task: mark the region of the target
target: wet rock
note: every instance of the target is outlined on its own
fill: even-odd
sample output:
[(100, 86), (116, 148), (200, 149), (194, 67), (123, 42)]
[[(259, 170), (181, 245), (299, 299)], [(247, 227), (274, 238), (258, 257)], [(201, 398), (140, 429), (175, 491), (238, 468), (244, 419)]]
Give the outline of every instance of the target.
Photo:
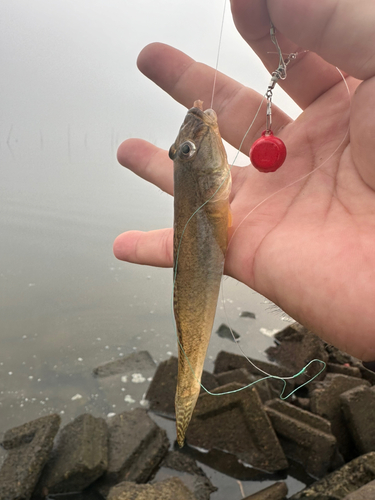
[(244, 500), (284, 500), (288, 492), (288, 488), (284, 482), (278, 482), (262, 490), (243, 499)]
[(361, 456), (353, 460), (334, 472), (328, 475), (321, 480), (314, 483), (298, 493), (292, 496), (289, 500), (341, 500), (351, 493), (357, 490), (371, 481), (375, 480), (375, 451)]
[(360, 453), (366, 453), (371, 451), (375, 451), (375, 388), (364, 385), (354, 388), (341, 394), (340, 398), (344, 415), (352, 437)]
[[(265, 471), (272, 472), (286, 468), (288, 464), (270, 421), (263, 407), (259, 396), (254, 388), (250, 388), (243, 392), (238, 392), (216, 397), (206, 394), (200, 395), (194, 414), (186, 435), (187, 443), (192, 446), (207, 450), (217, 449), (236, 456), (242, 462)], [(242, 386), (236, 382), (213, 390), (217, 393), (237, 390)]]
[[(215, 376), (220, 373), (242, 368), (247, 370), (250, 373), (256, 376), (266, 376), (256, 368), (257, 366), (261, 370), (272, 375), (289, 377), (295, 374), (292, 371), (284, 366), (277, 364), (251, 358), (248, 359), (256, 365), (254, 366), (242, 355), (235, 354), (223, 351), (218, 353), (215, 361), (214, 372)], [(278, 396), (284, 387), (282, 381), (274, 379), (269, 379), (268, 383)], [(285, 394), (289, 394), (295, 387), (295, 380), (288, 380), (286, 385)]]
[(141, 485), (129, 482), (123, 482), (111, 489), (107, 498), (107, 500), (176, 500), (197, 500), (187, 487), (183, 484), (181, 480), (177, 478), (172, 478), (162, 482), (150, 485)]
[(203, 471), (197, 464), (195, 460), (189, 456), (178, 451), (169, 451), (160, 466), (179, 471), (202, 476), (207, 477)]
[(37, 490), (38, 494), (46, 490), (50, 493), (59, 493), (78, 492), (83, 490), (102, 475), (108, 466), (108, 430), (104, 419), (94, 417), (89, 414), (82, 414), (62, 429), (58, 436), (56, 445), (38, 483)]
[(234, 341), (240, 338), (240, 335), (235, 331), (224, 324), (221, 324), (216, 332), (219, 337), (227, 339)]
[(156, 369), (156, 365), (148, 351), (138, 351), (140, 352), (133, 353), (126, 357), (113, 361), (109, 362), (94, 369), (93, 372), (97, 377), (106, 377), (118, 374), (130, 373), (132, 372), (137, 373)]
[(375, 372), (371, 371), (364, 367), (361, 361), (356, 360), (352, 362), (352, 365), (356, 367), (360, 370), (362, 378), (368, 381), (371, 385), (375, 385)]
[(55, 494), (49, 494), (46, 498), (46, 500), (104, 500), (104, 497), (97, 492), (90, 490), (86, 490), (82, 492), (72, 493), (65, 493), (67, 494), (62, 493), (54, 495)]
[[(174, 402), (177, 383), (178, 361), (177, 357), (171, 357), (170, 359), (160, 363), (155, 374), (145, 397), (149, 402), (149, 409), (154, 412), (168, 418), (175, 418)], [(202, 379), (202, 384), (210, 391), (218, 386), (215, 377), (211, 374), (203, 370)]]
[(153, 482), (158, 482), (172, 476), (179, 477), (182, 481), (194, 494), (198, 500), (209, 500), (211, 493), (218, 489), (212, 484), (203, 471), (197, 464), (195, 460), (189, 456), (178, 451), (169, 451), (167, 455), (161, 464), (161, 466), (157, 473)]
[(348, 390), (361, 385), (370, 385), (367, 381), (354, 377), (350, 377), (338, 374), (327, 374), (326, 378), (323, 382), (319, 382), (313, 385), (313, 389), (311, 392), (311, 411), (327, 419), (331, 422), (332, 433), (336, 437), (340, 452), (346, 460), (350, 459), (353, 455), (354, 449), (354, 444), (349, 434), (341, 407), (340, 395)]
[[(269, 347), (266, 352), (270, 360), (275, 361), (290, 369), (293, 373), (297, 373), (312, 360), (316, 359), (327, 362), (329, 358), (323, 343), (318, 336), (297, 323), (294, 323), (276, 334), (274, 339), (279, 342), (277, 346)], [(307, 368), (305, 372), (295, 379), (297, 384), (301, 384), (307, 381), (306, 376), (310, 378), (317, 374), (322, 368), (321, 363), (314, 363)], [(325, 378), (326, 374), (324, 370), (316, 379), (321, 380)]]
[(343, 500), (371, 500), (375, 499), (375, 481), (372, 481), (360, 488), (354, 492), (349, 494), (350, 495), (345, 496)]
[(361, 373), (358, 367), (351, 366), (348, 364), (341, 365), (334, 363), (327, 363), (327, 373), (336, 373), (345, 375), (355, 377), (361, 378)]
[(183, 483), (193, 494), (197, 500), (209, 500), (211, 493), (217, 490), (212, 484), (208, 478), (200, 475), (191, 474), (163, 467), (158, 470), (158, 471), (152, 483), (157, 483), (172, 477), (178, 477)]
[(327, 353), (329, 357), (329, 363), (335, 363), (333, 364), (343, 365), (347, 364), (351, 365), (353, 361), (353, 358), (348, 354), (340, 350), (336, 347), (326, 343), (325, 342), (324, 346)]
[(29, 500), (52, 448), (54, 438), (58, 430), (60, 423), (60, 416), (53, 414), (27, 423), (21, 426), (11, 429), (5, 433), (2, 446), (9, 451), (0, 471), (0, 498), (6, 500)]
[(296, 407), (284, 401), (275, 399), (267, 403), (265, 408), (279, 439), (286, 456), (302, 464), (307, 472), (311, 475), (319, 478), (324, 476), (329, 469), (335, 457), (337, 445), (336, 438), (332, 435), (330, 423), (325, 419)]
[(107, 401), (110, 408), (123, 408), (125, 403), (127, 409), (132, 409), (141, 405), (147, 408), (147, 402), (144, 398), (147, 390), (149, 386), (149, 382), (152, 378), (156, 369), (156, 365), (149, 353), (146, 351), (140, 351), (101, 366), (94, 370), (99, 391), (103, 392), (105, 400)]
[(108, 421), (109, 435), (109, 453), (108, 468), (103, 480), (104, 485), (113, 485), (122, 481), (133, 481), (139, 483), (146, 482), (152, 474), (166, 454), (169, 447), (169, 442), (165, 431), (156, 425), (156, 423), (148, 416), (146, 411), (139, 408), (130, 412), (124, 412), (113, 417)]
[(240, 317), (255, 319), (256, 319), (256, 317), (255, 313), (247, 311), (242, 311), (240, 315)]
[[(243, 386), (247, 385), (263, 378), (263, 376), (259, 376), (254, 375), (249, 372), (244, 368), (238, 368), (240, 369), (231, 370), (226, 372), (220, 373), (215, 376), (219, 386), (226, 385), (233, 382), (237, 382)], [(275, 390), (268, 380), (264, 380), (253, 385), (257, 391), (263, 403), (278, 396), (280, 392)]]
[(293, 399), (291, 399), (290, 403), (299, 408), (306, 411), (310, 411), (310, 398), (296, 397)]

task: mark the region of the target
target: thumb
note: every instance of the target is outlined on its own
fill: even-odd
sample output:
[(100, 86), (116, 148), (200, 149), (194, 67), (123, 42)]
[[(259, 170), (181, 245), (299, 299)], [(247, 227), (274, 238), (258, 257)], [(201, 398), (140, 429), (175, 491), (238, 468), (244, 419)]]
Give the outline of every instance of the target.
[(270, 17), (278, 30), (295, 43), (318, 54), (325, 60), (356, 78), (364, 80), (375, 75), (375, 56), (373, 48), (375, 44), (375, 12), (373, 0), (361, 0), (361, 2), (353, 2), (353, 0), (321, 0), (317, 1), (297, 0), (268, 0), (267, 4)]

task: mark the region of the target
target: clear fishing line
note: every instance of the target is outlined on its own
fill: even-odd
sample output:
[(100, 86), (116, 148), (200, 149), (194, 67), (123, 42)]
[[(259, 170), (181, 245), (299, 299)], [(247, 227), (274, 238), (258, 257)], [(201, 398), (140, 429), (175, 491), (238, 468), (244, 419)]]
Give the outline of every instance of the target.
[[(280, 394), (280, 399), (285, 400), (298, 390), (314, 380), (324, 371), (326, 364), (323, 360), (313, 359), (308, 363), (297, 373), (292, 376), (284, 377), (269, 374), (256, 365), (246, 354), (235, 338), (232, 329), (229, 327), (234, 340), (240, 351), (247, 361), (255, 368), (265, 376), (242, 387), (234, 390), (218, 393), (214, 393), (208, 390), (198, 379), (187, 355), (184, 350), (179, 338), (175, 321), (173, 322), (178, 344), (189, 365), (191, 371), (195, 379), (200, 385), (205, 392), (213, 396), (221, 396), (239, 392), (267, 379), (279, 380), (283, 382), (283, 387)], [(176, 252), (176, 257), (174, 265), (173, 282), (171, 306), (172, 310), (172, 315), (174, 318), (174, 305), (173, 296), (175, 287), (179, 255), (184, 234), (188, 225), (192, 219), (206, 204), (210, 202), (223, 186), (231, 172), (232, 168), (238, 157), (244, 142), (254, 123), (259, 114), (264, 101), (268, 97), (266, 92), (262, 98), (260, 104), (252, 121), (245, 133), (241, 141), (234, 159), (231, 164), (227, 174), (224, 178), (222, 182), (212, 195), (199, 207), (194, 211), (187, 221), (182, 232)], [(349, 133), (349, 125), (347, 130), (339, 144), (335, 149), (322, 163), (306, 174), (271, 194), (259, 203), (244, 217), (235, 230), (228, 243), (227, 252), (236, 233), (250, 215), (264, 203), (279, 193), (303, 180), (307, 178), (320, 169), (334, 156), (344, 143)], [(286, 395), (285, 392), (287, 384), (287, 380), (292, 380), (305, 373), (306, 371), (313, 363), (319, 363), (322, 367), (315, 375)], [(218, 69), (219, 53), (218, 54), (216, 64), (211, 103), (212, 107)], [(350, 105), (350, 91), (345, 78), (340, 69), (336, 67), (345, 85), (349, 98)], [(218, 52), (220, 51), (223, 29), (226, 0), (225, 0)], [(288, 56), (288, 60), (295, 58), (299, 54), (293, 54), (295, 57)], [(226, 317), (225, 301), (223, 301)]]

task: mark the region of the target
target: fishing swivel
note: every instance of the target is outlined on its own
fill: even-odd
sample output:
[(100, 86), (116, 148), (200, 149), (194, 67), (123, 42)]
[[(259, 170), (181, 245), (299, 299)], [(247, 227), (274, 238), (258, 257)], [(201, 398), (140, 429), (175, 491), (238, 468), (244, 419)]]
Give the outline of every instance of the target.
[(271, 23), (270, 33), (271, 39), (276, 47), (279, 58), (279, 67), (271, 74), (271, 79), (266, 92), (265, 97), (267, 101), (266, 122), (266, 128), (259, 139), (255, 141), (250, 150), (250, 158), (252, 165), (260, 171), (266, 173), (276, 171), (285, 161), (287, 151), (285, 145), (282, 140), (274, 136), (272, 130), (272, 103), (273, 91), (279, 80), (284, 80), (287, 75), (286, 68), (290, 61), (296, 58), (297, 54), (295, 53), (290, 54), (285, 60), (278, 44), (276, 36), (275, 26)]

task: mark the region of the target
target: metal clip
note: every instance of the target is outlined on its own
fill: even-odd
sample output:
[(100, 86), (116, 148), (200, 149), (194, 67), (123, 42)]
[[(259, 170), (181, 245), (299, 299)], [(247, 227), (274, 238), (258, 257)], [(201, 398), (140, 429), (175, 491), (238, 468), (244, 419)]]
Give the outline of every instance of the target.
[(272, 22), (271, 23), (270, 30), (270, 34), (271, 40), (275, 46), (277, 50), (277, 52), (279, 56), (279, 65), (277, 69), (274, 73), (278, 73), (280, 79), (284, 80), (286, 77), (286, 67), (287, 63), (284, 61), (283, 56), (276, 37), (276, 30)]
[(267, 101), (267, 105), (266, 124), (266, 135), (269, 135), (271, 131), (272, 125), (272, 101), (273, 100), (269, 99)]

